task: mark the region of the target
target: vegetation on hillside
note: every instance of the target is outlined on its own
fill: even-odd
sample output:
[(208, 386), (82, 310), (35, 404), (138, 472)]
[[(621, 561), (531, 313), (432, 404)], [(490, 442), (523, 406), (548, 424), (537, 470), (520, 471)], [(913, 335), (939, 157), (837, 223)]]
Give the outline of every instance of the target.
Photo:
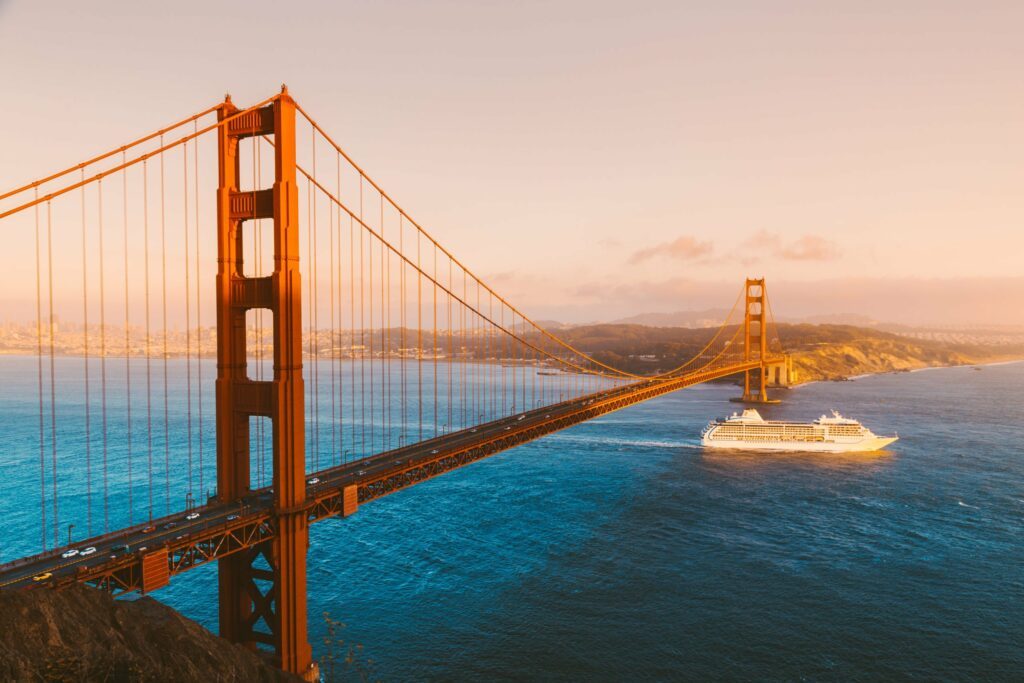
[[(792, 357), (799, 382), (827, 379), (838, 379), (862, 374), (908, 370), (924, 367), (970, 364), (1024, 358), (1024, 344), (1009, 345), (959, 344), (915, 339), (879, 330), (842, 325), (780, 324), (775, 327), (782, 346)], [(695, 329), (672, 327), (650, 327), (638, 325), (609, 324), (581, 326), (559, 331), (559, 335), (571, 344), (612, 366), (643, 374), (655, 374), (681, 365), (697, 354), (717, 330), (711, 328)], [(737, 328), (733, 327), (724, 331), (721, 339), (731, 339)], [(736, 343), (743, 343), (741, 334)]]

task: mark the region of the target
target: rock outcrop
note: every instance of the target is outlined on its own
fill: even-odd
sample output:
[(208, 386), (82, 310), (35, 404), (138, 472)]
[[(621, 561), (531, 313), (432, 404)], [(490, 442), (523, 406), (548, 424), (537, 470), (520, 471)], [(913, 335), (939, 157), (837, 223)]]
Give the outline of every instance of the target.
[(300, 679), (272, 668), (258, 655), (222, 639), (158, 601), (145, 597), (135, 600), (115, 600), (105, 593), (84, 586), (58, 592), (46, 589), (16, 592), (0, 591), (0, 681), (125, 681), (166, 682), (205, 681), (259, 683), (293, 682)]

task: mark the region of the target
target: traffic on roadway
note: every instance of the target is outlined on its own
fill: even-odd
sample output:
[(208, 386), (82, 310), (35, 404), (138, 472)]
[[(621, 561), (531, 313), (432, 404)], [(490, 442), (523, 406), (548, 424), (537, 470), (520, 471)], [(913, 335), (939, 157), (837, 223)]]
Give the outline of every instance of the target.
[[(272, 486), (255, 490), (235, 502), (221, 503), (212, 498), (208, 504), (149, 521), (115, 533), (93, 538), (0, 566), (0, 589), (46, 585), (95, 565), (140, 558), (149, 550), (184, 542), (193, 534), (229, 525), (234, 522), (269, 512), (274, 506), (274, 492)], [(603, 403), (657, 384), (665, 384), (665, 380), (646, 380), (628, 384), (548, 406), (513, 414), (507, 417), (447, 434), (307, 475), (307, 498), (312, 498), (325, 491), (338, 490), (352, 484), (363, 484), (443, 458), (448, 455), (550, 422), (556, 422), (572, 414), (586, 410), (596, 402)]]

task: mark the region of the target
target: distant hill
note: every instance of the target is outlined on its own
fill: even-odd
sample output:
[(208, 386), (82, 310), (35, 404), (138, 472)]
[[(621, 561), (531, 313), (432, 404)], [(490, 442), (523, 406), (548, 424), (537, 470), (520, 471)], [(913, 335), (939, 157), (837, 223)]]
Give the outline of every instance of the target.
[(842, 325), (864, 327), (875, 327), (880, 325), (879, 321), (867, 316), (855, 314), (843, 313), (845, 314), (822, 314), (793, 319), (787, 318), (782, 318), (777, 322), (786, 322), (795, 324), (804, 323), (823, 325)]
[[(971, 364), (1024, 358), (1024, 342), (992, 344), (912, 338), (876, 329), (845, 325), (782, 324), (776, 326), (783, 347), (791, 353), (799, 382), (827, 379), (839, 379), (864, 374), (907, 370), (925, 367)], [(654, 327), (638, 324), (602, 324), (577, 326), (560, 331), (560, 336), (571, 344), (609, 365), (640, 374), (653, 374), (671, 369), (686, 362), (699, 351), (715, 332), (715, 328)]]
[[(678, 311), (669, 313), (647, 312), (611, 321), (606, 324), (633, 324), (654, 327), (674, 327), (693, 328), (718, 327), (727, 317), (730, 311), (720, 308), (692, 311)], [(804, 323), (840, 325), (855, 325), (861, 327), (879, 327), (879, 322), (867, 316), (855, 314), (825, 314), (798, 318), (781, 318), (775, 321), (796, 324)]]
[(640, 325), (654, 327), (671, 327), (694, 328), (717, 327), (726, 319), (729, 311), (724, 309), (707, 309), (698, 311), (680, 311), (669, 313), (643, 313), (612, 321), (607, 324), (614, 325)]
[(565, 323), (553, 320), (536, 320), (535, 323), (543, 329), (551, 331), (556, 331), (570, 328), (576, 326), (571, 323)]

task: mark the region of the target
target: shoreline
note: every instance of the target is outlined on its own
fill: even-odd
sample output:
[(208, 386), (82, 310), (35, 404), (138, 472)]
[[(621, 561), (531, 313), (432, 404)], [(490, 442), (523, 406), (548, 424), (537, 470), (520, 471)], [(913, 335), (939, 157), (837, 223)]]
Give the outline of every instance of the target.
[(879, 372), (871, 372), (848, 376), (841, 379), (818, 379), (801, 382), (785, 387), (775, 387), (775, 389), (783, 388), (794, 389), (818, 383), (833, 383), (850, 382), (877, 376), (905, 374), (912, 374), (927, 371), (974, 367), (979, 368), (1024, 363), (1024, 358), (1016, 358), (1008, 360), (1001, 360), (982, 362), (926, 366), (903, 370), (890, 370)]

